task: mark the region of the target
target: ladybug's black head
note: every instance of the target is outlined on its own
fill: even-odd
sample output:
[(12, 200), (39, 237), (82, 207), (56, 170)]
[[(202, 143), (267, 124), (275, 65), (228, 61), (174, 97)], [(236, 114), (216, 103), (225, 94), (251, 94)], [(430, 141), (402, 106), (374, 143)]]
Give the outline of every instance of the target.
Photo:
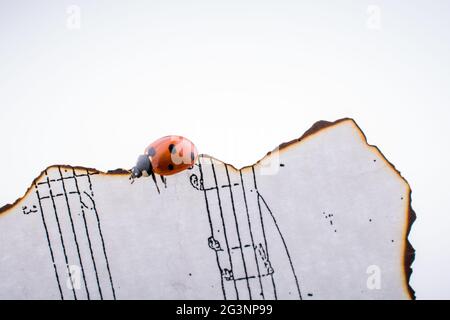
[(144, 174), (148, 176), (152, 173), (152, 166), (149, 157), (146, 155), (140, 155), (138, 158), (136, 165), (131, 169), (131, 179), (138, 178), (139, 178)]

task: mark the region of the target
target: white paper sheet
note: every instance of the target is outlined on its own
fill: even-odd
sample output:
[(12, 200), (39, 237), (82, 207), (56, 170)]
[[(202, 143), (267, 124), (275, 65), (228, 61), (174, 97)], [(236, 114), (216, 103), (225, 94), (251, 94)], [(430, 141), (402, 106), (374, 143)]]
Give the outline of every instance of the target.
[(377, 149), (367, 144), (364, 136), (353, 120), (345, 119), (333, 123), (319, 122), (299, 140), (283, 145), (254, 165), (239, 170), (208, 156), (200, 156), (194, 168), (162, 180), (157, 176), (157, 186), (151, 178), (139, 178), (131, 185), (127, 171), (103, 173), (93, 169), (65, 166), (50, 166), (36, 179), (24, 197), (11, 206), (4, 207), (0, 216), (0, 299), (304, 299), (411, 299), (414, 293), (408, 284), (413, 252), (406, 238), (415, 215), (410, 206), (410, 189), (407, 183)]

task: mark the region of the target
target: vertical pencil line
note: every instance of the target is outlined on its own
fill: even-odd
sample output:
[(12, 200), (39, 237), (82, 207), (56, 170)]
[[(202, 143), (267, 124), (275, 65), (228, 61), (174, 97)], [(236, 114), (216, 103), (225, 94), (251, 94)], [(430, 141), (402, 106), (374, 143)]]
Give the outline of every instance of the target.
[(279, 227), (274, 215), (273, 214), (271, 210), (267, 204), (264, 198), (258, 192), (258, 196), (263, 202), (266, 208), (269, 212), (272, 218), (280, 237), (283, 243), (290, 265), (295, 281), (300, 301), (301, 299), (302, 301), (302, 296), (299, 284), (298, 278), (296, 274), (295, 270), (287, 245)]
[(53, 266), (57, 283), (61, 299), (62, 300), (64, 300), (64, 298), (59, 278), (57, 268), (55, 261), (54, 255), (51, 243), (47, 226), (45, 219), (41, 201), (40, 195), (36, 184), (36, 194), (38, 201), (39, 206), (41, 213), (41, 217), (43, 224), (47, 240)]
[(239, 170), (242, 189), (247, 217), (248, 224), (250, 232), (251, 241), (252, 245), (252, 249), (254, 254), (257, 270), (259, 283), (260, 284), (261, 294), (262, 298), (265, 300), (261, 277), (258, 260), (256, 252), (251, 223), (250, 218), (247, 201), (245, 188), (243, 180), (242, 171), (243, 170)]
[(89, 183), (89, 187), (91, 194), (92, 198), (91, 198), (95, 215), (96, 217), (98, 230), (100, 235), (102, 246), (104, 256), (106, 263), (108, 273), (111, 287), (113, 295), (113, 299), (116, 300), (115, 288), (114, 288), (112, 276), (109, 263), (108, 257), (106, 252), (106, 248), (102, 231), (101, 227), (100, 218), (97, 210), (95, 201), (94, 200), (94, 194), (91, 180), (90, 175), (88, 170), (86, 170), (87, 174), (87, 178)]
[(88, 243), (89, 248), (96, 278), (97, 283), (99, 291), (100, 297), (103, 301), (103, 297), (101, 288), (98, 274), (93, 250), (88, 227), (85, 212), (83, 207), (83, 203), (80, 192), (76, 175), (75, 170), (76, 169), (72, 168), (74, 182), (75, 182), (76, 189), (79, 196), (80, 205), (85, 228), (85, 232), (87, 237)]
[(238, 301), (239, 299), (239, 293), (237, 288), (236, 281), (234, 278), (234, 270), (231, 255), (228, 241), (226, 228), (222, 209), (221, 201), (218, 184), (217, 178), (213, 162), (211, 158), (210, 158), (215, 184), (215, 189), (216, 189), (219, 207), (220, 214), (222, 222), (222, 226), (223, 228), (225, 241), (227, 249), (227, 252), (231, 269), (233, 273), (233, 279), (236, 295)]
[(58, 215), (54, 198), (49, 178), (47, 172), (45, 171), (46, 178), (47, 180), (47, 184), (49, 189), (49, 193), (54, 211), (55, 216), (59, 233), (60, 235), (60, 239), (62, 246), (64, 256), (68, 274), (72, 285), (72, 288), (74, 299), (77, 300), (77, 298), (74, 286), (72, 280), (69, 265), (68, 259), (63, 236)]
[(228, 182), (229, 186), (231, 202), (236, 228), (238, 238), (239, 246), (243, 263), (244, 272), (250, 299), (251, 300), (252, 300), (252, 296), (249, 282), (247, 269), (244, 255), (243, 250), (242, 242), (241, 240), (239, 226), (237, 219), (232, 188), (231, 182), (230, 178), (227, 164), (224, 164)]
[[(209, 222), (211, 234), (214, 240), (214, 234), (212, 222), (207, 194), (203, 184), (203, 173), (200, 159), (199, 162), (199, 166), (200, 178), (199, 187), (203, 190)], [(222, 271), (220, 264), (218, 253), (215, 249), (215, 251), (216, 259), (220, 274), (222, 291), (223, 292), (224, 300), (227, 300), (226, 291), (225, 292), (224, 281)]]
[(90, 297), (86, 279), (86, 277), (83, 265), (81, 256), (78, 242), (75, 229), (68, 197), (65, 185), (64, 180), (60, 166), (58, 166), (58, 169), (61, 179), (62, 186), (64, 193), (66, 204), (68, 211), (68, 215), (70, 219), (73, 235), (76, 246), (78, 256), (82, 273), (86, 291), (87, 296), (88, 300)]
[[(264, 224), (263, 220), (262, 213), (259, 196), (258, 195), (258, 190), (256, 181), (256, 177), (255, 173), (254, 166), (252, 166), (252, 170), (254, 182), (255, 192), (256, 190), (257, 201), (260, 219), (261, 227), (262, 225), (262, 230), (264, 241), (266, 252), (266, 257), (268, 261), (269, 259), (269, 252), (268, 248), (267, 241)], [(271, 274), (272, 284), (273, 286), (275, 299), (277, 300), (277, 294), (276, 287), (274, 279), (273, 274)]]

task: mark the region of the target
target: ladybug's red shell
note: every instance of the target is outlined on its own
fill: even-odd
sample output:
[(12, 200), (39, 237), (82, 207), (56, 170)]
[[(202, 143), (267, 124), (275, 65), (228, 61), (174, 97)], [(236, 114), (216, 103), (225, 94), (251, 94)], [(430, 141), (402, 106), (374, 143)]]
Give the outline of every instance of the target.
[(164, 176), (171, 175), (192, 167), (196, 160), (198, 155), (195, 145), (189, 140), (181, 136), (167, 136), (159, 139), (152, 143), (145, 149), (144, 154), (148, 156), (151, 163), (154, 173)]

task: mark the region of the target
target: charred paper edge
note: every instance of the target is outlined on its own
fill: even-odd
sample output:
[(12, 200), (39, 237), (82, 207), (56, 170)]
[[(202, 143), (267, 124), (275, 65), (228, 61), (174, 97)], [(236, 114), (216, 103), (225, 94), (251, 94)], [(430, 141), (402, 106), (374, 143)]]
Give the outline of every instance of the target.
[[(387, 159), (377, 146), (368, 144), (366, 136), (362, 130), (352, 118), (343, 118), (333, 122), (323, 121), (318, 121), (299, 138), (281, 144), (272, 151), (268, 152), (264, 157), (259, 160), (253, 165), (244, 167), (240, 170), (250, 169), (252, 166), (257, 165), (270, 156), (273, 152), (282, 150), (301, 142), (307, 138), (311, 137), (317, 133), (330, 128), (347, 121), (351, 122), (359, 132), (363, 141), (370, 149), (374, 150), (397, 175), (397, 176), (405, 182), (408, 188), (408, 206), (406, 209), (406, 217), (407, 221), (404, 233), (404, 246), (403, 263), (406, 289), (411, 299), (415, 299), (415, 292), (410, 285), (410, 279), (412, 272), (412, 264), (415, 258), (415, 250), (409, 241), (409, 235), (413, 224), (417, 216), (411, 206), (412, 200), (411, 196), (412, 192), (409, 184), (406, 179), (402, 176), (400, 171), (390, 162)], [(44, 176), (45, 172), (51, 168), (59, 166), (65, 168), (83, 170), (88, 170), (102, 175), (119, 176), (128, 176), (131, 170), (119, 169), (111, 170), (103, 172), (94, 168), (89, 168), (80, 166), (60, 165), (51, 165), (44, 170), (36, 177), (28, 188), (23, 196), (19, 198), (11, 204), (6, 204), (0, 208), (0, 217), (19, 204), (31, 191), (36, 182)], [(234, 170), (240, 171), (232, 165), (227, 164)], [(208, 155), (206, 156), (221, 161)]]

